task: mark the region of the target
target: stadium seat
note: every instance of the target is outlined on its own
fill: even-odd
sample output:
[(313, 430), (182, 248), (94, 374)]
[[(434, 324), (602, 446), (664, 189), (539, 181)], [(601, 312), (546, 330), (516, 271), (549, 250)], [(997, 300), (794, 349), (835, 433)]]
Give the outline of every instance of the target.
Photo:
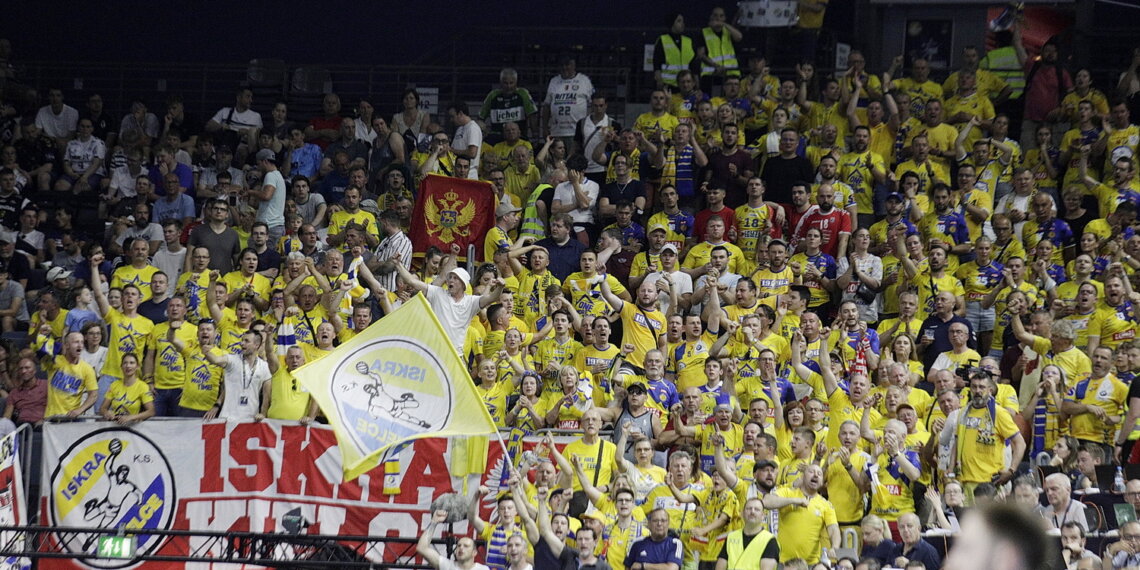
[(295, 117), (303, 117), (320, 114), (324, 95), (333, 92), (331, 73), (327, 69), (320, 67), (299, 67), (293, 71), (288, 98), (291, 112)]

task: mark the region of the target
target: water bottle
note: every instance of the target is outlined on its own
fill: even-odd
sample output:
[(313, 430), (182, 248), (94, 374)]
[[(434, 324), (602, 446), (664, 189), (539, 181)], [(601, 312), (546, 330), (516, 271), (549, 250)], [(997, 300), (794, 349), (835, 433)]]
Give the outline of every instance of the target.
[(1123, 494), (1125, 490), (1125, 482), (1123, 472), (1121, 466), (1117, 466), (1116, 469), (1113, 485), (1113, 491), (1117, 494)]

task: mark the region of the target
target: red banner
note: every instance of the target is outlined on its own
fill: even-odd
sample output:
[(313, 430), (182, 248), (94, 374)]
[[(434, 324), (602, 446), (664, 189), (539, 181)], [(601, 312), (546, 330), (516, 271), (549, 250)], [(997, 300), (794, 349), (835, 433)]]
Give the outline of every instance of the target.
[(412, 217), (409, 235), (416, 253), (422, 254), (430, 246), (435, 246), (446, 253), (450, 251), (452, 244), (459, 244), (464, 256), (469, 245), (475, 245), (477, 251), (481, 251), (486, 233), (495, 223), (496, 198), (492, 185), (488, 182), (435, 175), (429, 175), (421, 182)]

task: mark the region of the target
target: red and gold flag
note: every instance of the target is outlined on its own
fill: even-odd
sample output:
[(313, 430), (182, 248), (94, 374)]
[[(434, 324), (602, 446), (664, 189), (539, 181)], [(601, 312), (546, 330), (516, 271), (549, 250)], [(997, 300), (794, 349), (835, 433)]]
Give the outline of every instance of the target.
[(488, 182), (450, 177), (431, 174), (421, 182), (411, 221), (409, 235), (416, 253), (421, 254), (433, 245), (445, 252), (449, 252), (452, 244), (458, 244), (463, 252), (460, 256), (465, 256), (469, 245), (475, 245), (477, 251), (481, 251), (486, 233), (495, 223), (496, 198), (492, 184)]

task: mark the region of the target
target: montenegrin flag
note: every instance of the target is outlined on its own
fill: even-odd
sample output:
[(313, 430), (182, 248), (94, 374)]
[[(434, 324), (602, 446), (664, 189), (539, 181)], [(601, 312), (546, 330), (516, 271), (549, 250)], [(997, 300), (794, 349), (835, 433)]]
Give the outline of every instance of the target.
[(294, 375), (316, 400), (333, 428), (342, 456), (345, 480), (351, 480), (377, 466), (386, 450), (401, 443), (424, 437), (473, 436), (495, 433), (496, 428), (466, 369), (423, 295), (418, 293), (401, 306), (325, 356), (294, 371)]
[(484, 238), (487, 232), (495, 223), (495, 211), (498, 201), (490, 182), (450, 177), (432, 174), (425, 177), (421, 183), (411, 220), (409, 235), (416, 253), (422, 254), (430, 246), (435, 246), (445, 253), (449, 253), (451, 244), (458, 244), (463, 252), (460, 256), (465, 256), (469, 245), (475, 244), (477, 251), (482, 251)]

